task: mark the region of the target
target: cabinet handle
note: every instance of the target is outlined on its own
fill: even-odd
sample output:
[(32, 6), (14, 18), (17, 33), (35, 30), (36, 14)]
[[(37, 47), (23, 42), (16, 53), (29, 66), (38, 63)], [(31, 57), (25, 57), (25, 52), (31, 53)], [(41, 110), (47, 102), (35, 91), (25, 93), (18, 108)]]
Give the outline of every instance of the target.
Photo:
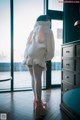
[(65, 78), (69, 78), (69, 76), (65, 76)]
[(67, 63), (66, 66), (69, 66), (71, 64)]
[(70, 51), (66, 51), (66, 53), (70, 53)]

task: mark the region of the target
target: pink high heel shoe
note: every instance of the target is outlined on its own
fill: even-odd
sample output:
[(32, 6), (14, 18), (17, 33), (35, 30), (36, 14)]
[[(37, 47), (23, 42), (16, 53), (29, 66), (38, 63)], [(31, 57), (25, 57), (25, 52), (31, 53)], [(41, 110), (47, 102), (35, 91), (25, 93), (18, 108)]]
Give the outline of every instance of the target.
[(42, 101), (36, 101), (35, 116), (35, 118), (36, 120), (41, 118), (45, 116), (46, 114), (46, 109), (44, 105), (43, 107)]
[(37, 120), (45, 116), (46, 114), (46, 110), (47, 106), (46, 102), (44, 103), (41, 101), (36, 101), (36, 99), (34, 99), (33, 105), (34, 109), (35, 119)]
[[(33, 105), (33, 110), (37, 109), (36, 108), (36, 98), (34, 98)], [(44, 108), (47, 108), (47, 104), (48, 103), (44, 102), (41, 101)]]

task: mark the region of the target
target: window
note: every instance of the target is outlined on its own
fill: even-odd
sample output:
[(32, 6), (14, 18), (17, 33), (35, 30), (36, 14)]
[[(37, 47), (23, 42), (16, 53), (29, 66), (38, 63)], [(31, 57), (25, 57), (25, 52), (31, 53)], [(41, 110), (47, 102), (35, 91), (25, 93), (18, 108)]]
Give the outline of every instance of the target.
[(61, 70), (60, 72), (61, 68), (61, 52), (62, 38), (62, 33), (63, 25), (63, 21), (59, 20), (52, 20), (52, 30), (54, 34), (55, 44), (55, 52), (54, 56), (52, 60), (52, 69), (51, 74), (52, 72), (51, 76), (52, 75), (51, 83), (52, 85), (55, 84), (56, 85), (57, 84), (61, 84)]
[[(10, 78), (10, 70), (11, 66), (10, 61), (10, 53), (11, 55), (10, 50), (10, 42), (11, 44), (10, 39), (10, 0), (0, 0), (0, 80), (6, 79)], [(4, 82), (0, 82), (0, 90), (6, 90), (6, 89), (10, 90), (10, 81), (6, 81)]]
[(49, 9), (53, 10), (62, 11), (63, 11), (63, 0), (49, 0)]
[[(36, 21), (37, 17), (42, 14), (43, 14), (43, 0), (13, 0), (13, 19), (13, 36), (13, 57), (14, 67), (13, 88), (16, 89), (27, 89), (32, 88), (30, 75), (27, 68), (26, 67), (22, 65), (24, 50), (26, 46), (27, 39), (29, 34), (32, 30)], [(10, 28), (10, 11), (10, 0), (0, 0), (0, 44), (1, 42), (0, 47), (0, 79), (6, 78), (6, 77), (10, 76), (11, 68), (11, 51), (10, 53), (11, 48), (10, 33), (11, 33)], [(0, 88), (1, 90), (5, 89), (7, 90), (11, 88), (10, 80), (6, 82), (0, 82)], [(44, 82), (46, 82), (42, 79), (43, 80), (42, 84), (44, 87)], [(42, 77), (43, 78), (44, 74)]]
[(28, 89), (32, 87), (31, 84), (31, 80), (30, 75), (27, 68), (26, 67), (22, 65), (24, 50), (26, 46), (27, 39), (29, 34), (32, 30), (36, 21), (37, 17), (42, 14), (43, 14), (43, 0), (33, 0), (35, 1), (31, 0), (14, 0), (14, 89), (21, 89), (25, 88), (24, 89), (28, 88)]

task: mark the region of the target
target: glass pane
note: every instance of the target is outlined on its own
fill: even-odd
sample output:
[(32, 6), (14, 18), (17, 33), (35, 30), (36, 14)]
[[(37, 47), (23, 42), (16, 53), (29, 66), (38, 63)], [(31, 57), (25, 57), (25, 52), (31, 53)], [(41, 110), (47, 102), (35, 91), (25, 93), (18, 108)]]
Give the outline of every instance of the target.
[(10, 0), (0, 0), (0, 91), (3, 90), (10, 90), (10, 81), (5, 81), (1, 82), (1, 80), (4, 80), (10, 78)]
[(36, 18), (41, 14), (43, 14), (43, 0), (34, 0), (34, 3), (33, 0), (14, 0), (14, 89), (25, 88), (31, 88), (31, 79), (28, 69), (24, 66), (22, 65), (24, 50), (26, 46), (27, 39), (29, 34), (33, 28), (36, 21)]
[(54, 10), (63, 11), (63, 0), (49, 0), (49, 9)]
[(51, 84), (61, 84), (61, 51), (62, 37), (62, 33), (63, 29), (62, 31), (63, 27), (63, 21), (57, 20), (52, 20), (52, 29), (54, 34), (55, 44), (55, 51), (54, 58), (52, 60), (52, 77)]

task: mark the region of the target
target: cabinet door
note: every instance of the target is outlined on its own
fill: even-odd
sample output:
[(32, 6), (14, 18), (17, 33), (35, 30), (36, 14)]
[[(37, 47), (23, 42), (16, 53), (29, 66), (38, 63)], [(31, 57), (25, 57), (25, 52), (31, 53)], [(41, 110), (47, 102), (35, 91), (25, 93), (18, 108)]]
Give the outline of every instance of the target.
[(63, 93), (73, 88), (73, 86), (69, 84), (65, 83), (61, 83), (63, 84), (62, 87), (63, 85), (62, 89)]
[(75, 53), (74, 54), (75, 51), (74, 46), (69, 46), (71, 47), (65, 47), (62, 49), (63, 55), (63, 57), (74, 57)]
[(73, 72), (74, 68), (74, 60), (70, 60), (66, 59), (67, 60), (63, 60), (63, 68), (65, 69), (72, 70)]
[(67, 71), (63, 71), (63, 75), (62, 73), (63, 77), (62, 77), (64, 81), (68, 82), (70, 84), (74, 85), (74, 76), (73, 72)]

